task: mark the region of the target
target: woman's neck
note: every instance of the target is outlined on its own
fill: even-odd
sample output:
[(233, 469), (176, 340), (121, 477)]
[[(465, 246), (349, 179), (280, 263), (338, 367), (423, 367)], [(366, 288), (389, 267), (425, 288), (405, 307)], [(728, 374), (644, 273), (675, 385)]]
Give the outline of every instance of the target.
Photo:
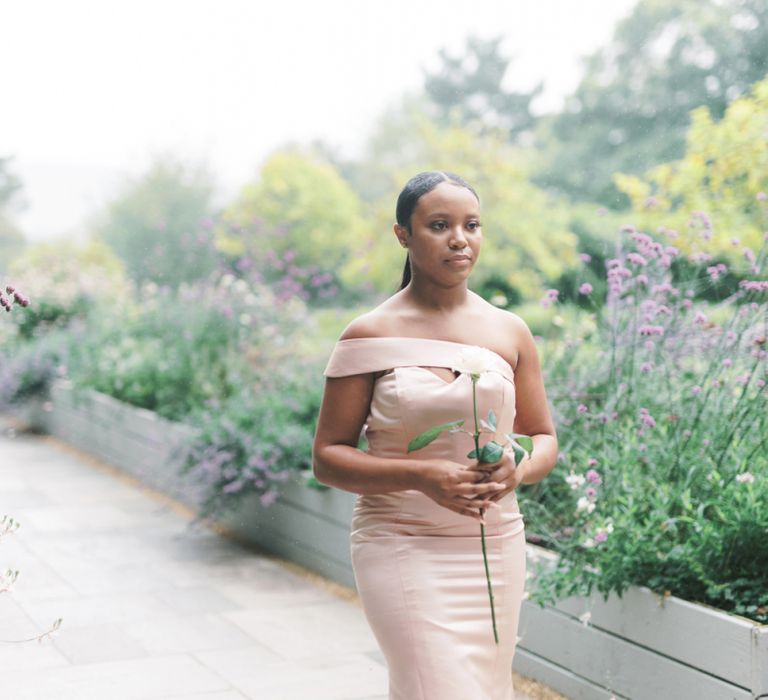
[(430, 282), (422, 282), (417, 278), (412, 278), (409, 284), (403, 291), (404, 298), (423, 311), (438, 314), (448, 314), (465, 306), (470, 302), (471, 293), (467, 286), (466, 281), (452, 287), (442, 287)]

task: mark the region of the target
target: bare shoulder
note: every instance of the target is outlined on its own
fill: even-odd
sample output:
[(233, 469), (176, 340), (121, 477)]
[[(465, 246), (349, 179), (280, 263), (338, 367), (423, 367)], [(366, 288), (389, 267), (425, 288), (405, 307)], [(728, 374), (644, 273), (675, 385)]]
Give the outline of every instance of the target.
[(511, 311), (499, 308), (489, 303), (484, 315), (492, 322), (492, 326), (495, 330), (493, 337), (493, 341), (500, 353), (516, 371), (521, 362), (529, 358), (532, 353), (537, 354), (535, 341), (527, 323), (522, 317)]
[(395, 294), (371, 310), (355, 318), (346, 326), (339, 339), (343, 340), (398, 335), (396, 322), (399, 305), (399, 295)]
[(378, 325), (376, 321), (375, 309), (355, 318), (346, 326), (339, 339), (345, 340), (374, 337), (379, 336)]

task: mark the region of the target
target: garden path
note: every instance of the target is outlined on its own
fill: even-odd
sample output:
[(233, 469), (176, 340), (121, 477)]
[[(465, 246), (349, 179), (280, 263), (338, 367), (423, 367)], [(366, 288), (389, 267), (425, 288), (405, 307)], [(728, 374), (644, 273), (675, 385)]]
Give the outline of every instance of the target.
[[(386, 700), (386, 668), (353, 592), (293, 565), (244, 547), (207, 528), (193, 525), (193, 512), (116, 469), (56, 439), (18, 431), (0, 417), (0, 519), (5, 513), (21, 524), (17, 531), (0, 539), (0, 571), (19, 570), (10, 592), (0, 593), (0, 670), (4, 698), (15, 700), (244, 700)], [(517, 700), (553, 699), (562, 697), (527, 679), (516, 677)], [(40, 642), (4, 643), (41, 635), (61, 616), (61, 629)]]

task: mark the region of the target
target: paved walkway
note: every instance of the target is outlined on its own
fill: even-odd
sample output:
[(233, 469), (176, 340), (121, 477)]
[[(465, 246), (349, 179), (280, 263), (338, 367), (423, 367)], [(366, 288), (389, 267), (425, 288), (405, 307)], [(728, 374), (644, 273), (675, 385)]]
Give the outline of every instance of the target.
[[(9, 592), (0, 593), (0, 691), (3, 700), (244, 700), (386, 700), (386, 667), (353, 592), (280, 560), (246, 548), (206, 528), (190, 526), (193, 514), (181, 505), (145, 487), (123, 473), (55, 439), (18, 432), (0, 418), (0, 520), (6, 513), (22, 525), (15, 533), (0, 538), (0, 574), (10, 568), (20, 572)], [(517, 700), (529, 700), (561, 697), (525, 679), (516, 678)], [(5, 643), (40, 636), (59, 618), (64, 618), (59, 631), (39, 642)]]

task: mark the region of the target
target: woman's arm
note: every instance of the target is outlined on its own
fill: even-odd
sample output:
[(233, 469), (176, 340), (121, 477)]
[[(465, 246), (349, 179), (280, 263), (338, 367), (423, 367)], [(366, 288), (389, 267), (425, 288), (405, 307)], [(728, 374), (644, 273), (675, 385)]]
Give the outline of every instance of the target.
[(516, 411), (513, 429), (515, 433), (531, 436), (534, 446), (531, 457), (526, 456), (516, 467), (511, 450), (506, 450), (503, 458), (493, 465), (478, 465), (474, 469), (496, 468), (495, 472), (489, 474), (488, 479), (505, 484), (507, 488), (502, 492), (492, 496), (492, 500), (500, 500), (521, 484), (533, 484), (545, 478), (555, 466), (558, 452), (558, 441), (544, 386), (538, 353), (534, 338), (523, 320), (513, 315), (513, 330), (519, 352), (515, 369)]
[(417, 488), (418, 481), (415, 470), (419, 465), (417, 460), (403, 459), (378, 458), (357, 449), (359, 438), (369, 409), (373, 388), (373, 374), (360, 374), (345, 377), (327, 378), (313, 448), (313, 467), (316, 478), (324, 484), (359, 494), (372, 494)]

